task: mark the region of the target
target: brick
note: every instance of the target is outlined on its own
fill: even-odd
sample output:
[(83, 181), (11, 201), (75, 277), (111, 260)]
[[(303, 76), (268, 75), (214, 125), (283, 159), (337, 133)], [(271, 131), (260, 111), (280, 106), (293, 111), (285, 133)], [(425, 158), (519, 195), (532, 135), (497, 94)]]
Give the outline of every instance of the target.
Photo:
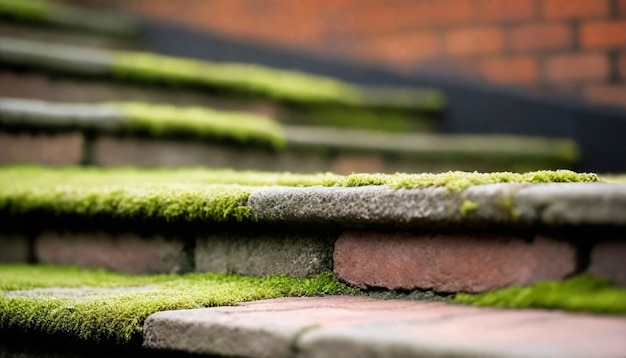
[(605, 277), (610, 279), (614, 282), (623, 286), (626, 286), (626, 242), (616, 240), (614, 241), (602, 241), (594, 245), (594, 246), (591, 252), (591, 261), (589, 271), (593, 274), (599, 277)]
[(617, 69), (620, 76), (621, 76), (622, 80), (626, 81), (626, 52), (622, 52), (619, 56), (617, 65), (618, 69)]
[(332, 255), (334, 239), (328, 235), (288, 235), (284, 234), (266, 235), (247, 234), (242, 235), (224, 233), (204, 236), (197, 239), (195, 254), (196, 271), (203, 272), (215, 272), (236, 273), (246, 275), (262, 276), (276, 274), (286, 274), (298, 277), (312, 277), (332, 270)]
[(362, 57), (369, 59), (380, 60), (384, 62), (407, 66), (415, 65), (420, 60), (440, 54), (442, 50), (442, 45), (436, 33), (423, 31), (425, 32), (405, 32), (397, 34), (377, 36), (367, 40), (362, 41), (362, 49), (357, 52), (362, 52)]
[(46, 232), (39, 235), (35, 242), (35, 256), (39, 263), (66, 265), (74, 265), (87, 268), (104, 268), (116, 271), (130, 273), (176, 273), (187, 272), (192, 269), (191, 262), (184, 249), (184, 243), (179, 240), (169, 240), (162, 237), (153, 237), (147, 238), (128, 233), (115, 235), (102, 232), (69, 233), (61, 234), (53, 232)]
[(52, 136), (44, 135), (22, 134), (10, 134), (0, 132), (0, 164), (23, 163), (54, 165), (71, 165), (80, 163), (82, 156), (82, 148), (83, 138), (79, 133), (61, 134)]
[(0, 234), (0, 262), (13, 262), (24, 263), (29, 261), (29, 257), (30, 247), (29, 240), (26, 236), (15, 234), (4, 234)]
[(483, 61), (483, 73), (487, 79), (498, 83), (511, 84), (528, 84), (537, 82), (538, 78), (538, 70), (536, 61), (531, 57), (519, 57), (517, 58), (496, 58)]
[(338, 174), (342, 174), (346, 175), (354, 173), (379, 173), (384, 171), (384, 159), (379, 155), (352, 155), (344, 154), (336, 157), (333, 162), (331, 171)]
[(534, 18), (536, 11), (536, 0), (478, 0), (476, 5), (477, 9), (477, 18), (488, 21), (509, 21), (526, 20)]
[(597, 80), (602, 81), (608, 79), (610, 72), (610, 65), (607, 57), (600, 54), (575, 54), (573, 55), (557, 55), (548, 58), (546, 64), (546, 76), (550, 81), (566, 82), (586, 80)]
[(608, 16), (610, 11), (610, 4), (609, 0), (542, 0), (542, 13), (545, 18), (550, 19), (563, 19), (586, 18), (595, 18)]
[(613, 48), (622, 49), (626, 47), (626, 20), (621, 21), (609, 21), (586, 23), (581, 26), (580, 33), (580, 41), (582, 46), (589, 48), (598, 48), (602, 49), (609, 48)]
[(445, 45), (447, 53), (454, 55), (476, 55), (493, 53), (497, 53), (502, 51), (504, 44), (503, 34), (500, 29), (493, 27), (487, 28), (471, 28), (460, 30), (454, 30), (447, 33), (445, 37)]
[(517, 26), (510, 29), (507, 44), (508, 48), (514, 51), (556, 50), (561, 50), (570, 48), (573, 43), (573, 35), (570, 27), (563, 23), (547, 23), (543, 24), (534, 24)]
[(576, 249), (567, 243), (559, 242), (543, 237), (538, 237), (530, 244), (520, 238), (508, 236), (476, 236), (424, 235), (404, 233), (354, 232), (344, 232), (335, 244), (334, 261), (334, 271), (337, 278), (349, 284), (363, 288), (372, 287), (380, 287), (390, 289), (430, 289), (443, 292), (480, 292), (513, 285), (528, 285), (542, 280), (561, 279), (575, 272), (577, 262)]
[(585, 98), (594, 102), (618, 106), (626, 107), (626, 83), (621, 85), (602, 85), (586, 86), (583, 90), (583, 95)]
[(0, 71), (0, 97), (9, 97), (34, 99), (45, 98), (49, 90), (49, 82), (45, 76), (21, 73), (19, 74), (2, 71)]
[(626, 0), (618, 0), (618, 14), (621, 16), (626, 16)]

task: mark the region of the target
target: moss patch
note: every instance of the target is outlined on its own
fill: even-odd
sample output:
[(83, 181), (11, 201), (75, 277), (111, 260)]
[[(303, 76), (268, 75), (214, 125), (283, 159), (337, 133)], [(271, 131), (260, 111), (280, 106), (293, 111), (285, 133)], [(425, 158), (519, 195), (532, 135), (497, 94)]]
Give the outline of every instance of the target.
[(612, 314), (626, 314), (626, 290), (613, 285), (608, 280), (599, 279), (587, 274), (562, 281), (548, 281), (525, 287), (512, 287), (479, 294), (458, 293), (453, 300), (458, 303), (469, 304), (479, 306), (484, 306), (514, 308), (536, 308), (559, 309), (570, 311), (579, 311)]
[(14, 18), (24, 20), (33, 20), (40, 21), (47, 18), (51, 12), (51, 5), (47, 2), (39, 0), (0, 0), (0, 15), (13, 17)]
[(492, 173), (488, 174), (457, 172), (438, 174), (355, 174), (344, 176), (328, 173), (311, 175), (247, 171), (188, 169), (155, 169), (151, 170), (82, 168), (53, 169), (40, 167), (6, 167), (0, 169), (0, 215), (16, 215), (35, 213), (55, 216), (76, 215), (83, 217), (98, 217), (132, 219), (148, 219), (169, 222), (233, 222), (251, 220), (246, 202), (252, 192), (267, 186), (334, 186), (353, 187), (371, 185), (386, 185), (395, 188), (420, 188), (432, 186), (441, 186), (454, 191), (480, 184), (505, 183), (583, 182), (598, 180), (594, 174), (580, 174), (568, 171), (544, 171), (521, 174), (511, 173)]
[[(226, 274), (191, 274), (180, 276), (159, 275), (153, 276), (144, 275), (138, 276), (116, 274), (100, 270), (88, 270), (66, 267), (11, 265), (0, 265), (0, 329), (7, 329), (48, 334), (62, 334), (89, 341), (108, 342), (122, 344), (138, 340), (141, 336), (143, 322), (149, 315), (162, 310), (187, 309), (228, 305), (240, 302), (290, 296), (312, 296), (346, 294), (353, 294), (357, 291), (335, 281), (330, 272), (311, 279), (299, 279), (279, 275), (260, 278)], [(110, 294), (85, 296), (77, 298), (40, 296), (23, 297), (7, 296), (8, 291), (47, 287), (131, 287), (147, 286), (148, 291), (125, 292), (117, 290)]]
[(127, 131), (146, 134), (152, 137), (187, 137), (205, 140), (227, 140), (247, 144), (259, 144), (268, 145), (276, 149), (282, 149), (285, 145), (285, 137), (281, 125), (266, 116), (242, 113), (217, 111), (199, 107), (180, 107), (165, 105), (159, 105), (139, 103), (116, 103), (112, 105), (127, 118)]
[(479, 204), (473, 201), (469, 200), (465, 200), (460, 207), (459, 210), (460, 214), (465, 216), (479, 209)]

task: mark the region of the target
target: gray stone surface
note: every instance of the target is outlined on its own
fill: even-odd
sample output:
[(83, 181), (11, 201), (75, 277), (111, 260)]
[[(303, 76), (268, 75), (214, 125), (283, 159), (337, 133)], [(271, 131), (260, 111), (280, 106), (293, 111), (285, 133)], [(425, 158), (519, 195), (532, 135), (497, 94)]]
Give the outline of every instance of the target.
[(35, 255), (38, 262), (51, 264), (72, 265), (89, 268), (105, 268), (115, 271), (133, 273), (176, 273), (187, 272), (193, 269), (190, 259), (184, 249), (184, 242), (180, 240), (168, 240), (161, 237), (141, 237), (131, 233), (119, 234), (110, 234), (102, 232), (68, 233), (45, 232), (39, 235), (35, 242)]
[(23, 235), (13, 234), (0, 234), (0, 262), (9, 262), (24, 263), (29, 261), (29, 241), (27, 237)]
[(311, 277), (324, 272), (332, 271), (333, 261), (332, 257), (333, 253), (334, 238), (329, 236), (309, 235), (294, 235), (280, 234), (276, 235), (242, 234), (231, 234), (226, 233), (205, 236), (197, 239), (195, 255), (196, 271), (205, 272), (228, 272), (260, 276), (272, 274), (286, 274), (298, 277)]
[(532, 310), (517, 311), (480, 308), (429, 302), (387, 300), (383, 301), (357, 297), (325, 297), (321, 298), (288, 298), (253, 302), (231, 307), (159, 312), (147, 318), (144, 325), (144, 347), (193, 353), (254, 357), (622, 357), (626, 350), (626, 322), (624, 318)]
[(123, 115), (114, 108), (106, 105), (62, 104), (36, 100), (0, 98), (0, 126), (41, 129), (50, 130), (71, 128), (89, 129), (112, 130), (118, 129), (124, 125), (126, 121)]
[(334, 272), (337, 278), (351, 285), (363, 288), (378, 287), (378, 288), (411, 290), (415, 289), (434, 290), (440, 292), (480, 292), (515, 285), (528, 285), (541, 281), (562, 279), (574, 273), (578, 265), (577, 249), (568, 243), (556, 241), (546, 237), (538, 236), (531, 242), (526, 242), (523, 238), (510, 235), (489, 235), (473, 236), (469, 234), (457, 235), (433, 234), (429, 235), (388, 232), (372, 232), (350, 231), (342, 234), (336, 243), (334, 253)]
[[(330, 187), (286, 188), (277, 187), (260, 190), (251, 195), (248, 202), (256, 219), (272, 222), (322, 223), (356, 227), (379, 225), (407, 228), (442, 224), (482, 225), (498, 223), (519, 225), (544, 224), (549, 226), (568, 225), (626, 225), (626, 184), (590, 183), (547, 184), (499, 184), (477, 185), (460, 192), (452, 192), (438, 186), (420, 189), (394, 189), (382, 186), (369, 186), (348, 188)], [(476, 210), (463, 214), (459, 208), (467, 199), (479, 205)]]
[(75, 300), (88, 299), (96, 297), (102, 297), (112, 295), (138, 293), (146, 293), (152, 290), (149, 286), (143, 286), (141, 287), (130, 287), (108, 288), (81, 287), (75, 288), (62, 287), (40, 288), (28, 290), (17, 290), (4, 293), (5, 296), (11, 298), (50, 298), (71, 299)]

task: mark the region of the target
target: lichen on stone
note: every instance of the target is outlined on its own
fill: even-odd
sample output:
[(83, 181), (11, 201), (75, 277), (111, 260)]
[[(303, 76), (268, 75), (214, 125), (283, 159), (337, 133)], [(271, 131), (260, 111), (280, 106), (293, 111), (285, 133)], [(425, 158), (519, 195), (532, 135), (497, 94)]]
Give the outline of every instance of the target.
[(475, 211), (479, 209), (480, 205), (476, 202), (469, 200), (465, 200), (461, 205), (459, 208), (459, 212), (464, 216), (468, 215)]

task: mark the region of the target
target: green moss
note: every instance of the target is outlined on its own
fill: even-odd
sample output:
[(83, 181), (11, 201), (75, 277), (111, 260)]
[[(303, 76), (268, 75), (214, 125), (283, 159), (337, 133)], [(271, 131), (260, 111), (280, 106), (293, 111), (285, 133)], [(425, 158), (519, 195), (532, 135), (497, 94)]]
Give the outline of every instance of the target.
[(508, 212), (511, 218), (515, 219), (519, 218), (519, 213), (515, 207), (514, 202), (513, 204), (513, 199), (510, 195), (498, 201), (497, 204), (502, 208)]
[(472, 213), (479, 209), (479, 204), (470, 200), (465, 200), (462, 204), (459, 209), (459, 212), (464, 216)]
[(244, 144), (251, 143), (268, 145), (278, 150), (285, 146), (285, 137), (281, 126), (270, 118), (265, 116), (253, 114), (217, 111), (199, 107), (180, 107), (139, 103), (115, 103), (112, 105), (128, 118), (127, 130), (133, 132), (144, 133), (154, 137), (172, 137), (181, 136), (201, 139), (222, 140), (229, 140)]
[(0, 0), (0, 15), (10, 16), (18, 19), (31, 20), (42, 20), (47, 18), (51, 11), (51, 7), (49, 3), (45, 1), (35, 0)]
[(598, 176), (591, 174), (580, 174), (568, 171), (519, 173), (492, 173), (488, 174), (457, 172), (437, 174), (355, 174), (344, 176), (329, 173), (312, 175), (247, 171), (188, 169), (164, 169), (150, 170), (82, 168), (53, 169), (38, 167), (6, 167), (0, 169), (0, 213), (14, 215), (37, 212), (55, 216), (76, 215), (87, 217), (98, 217), (134, 219), (151, 219), (169, 222), (228, 222), (249, 220), (249, 209), (246, 205), (247, 199), (251, 193), (265, 186), (335, 186), (352, 187), (370, 185), (386, 185), (396, 188), (420, 188), (432, 186), (442, 186), (452, 190), (461, 190), (471, 185), (510, 182), (538, 183), (553, 182), (596, 181)]
[(613, 285), (607, 280), (596, 278), (586, 274), (562, 281), (548, 281), (525, 287), (512, 287), (479, 294), (458, 293), (454, 299), (455, 302), (480, 306), (515, 308), (538, 308), (559, 309), (571, 311), (580, 311), (611, 314), (626, 314), (626, 289), (620, 288)]
[[(121, 344), (140, 340), (143, 322), (149, 315), (159, 311), (231, 305), (240, 302), (290, 296), (314, 296), (358, 293), (357, 291), (335, 281), (331, 272), (311, 279), (299, 279), (281, 275), (262, 277), (247, 277), (229, 274), (191, 274), (179, 276), (160, 275), (152, 276), (145, 275), (135, 276), (112, 273), (100, 270), (88, 270), (66, 267), (11, 265), (0, 265), (0, 328), (49, 334), (62, 334), (89, 341), (109, 342)], [(26, 297), (6, 296), (9, 291), (48, 287), (139, 287), (146, 287), (147, 291), (117, 291), (103, 295), (95, 295), (72, 298), (43, 295)]]
[(294, 71), (280, 70), (253, 65), (228, 63), (214, 63), (149, 54), (118, 51), (113, 53), (112, 71), (115, 77), (175, 85), (189, 85), (210, 88), (216, 91), (235, 93), (251, 96), (257, 96), (291, 104), (313, 106), (330, 104), (350, 107), (387, 108), (411, 110), (441, 110), (444, 101), (442, 95), (435, 91), (417, 91), (387, 88), (372, 89), (354, 86), (331, 78), (316, 76)]

